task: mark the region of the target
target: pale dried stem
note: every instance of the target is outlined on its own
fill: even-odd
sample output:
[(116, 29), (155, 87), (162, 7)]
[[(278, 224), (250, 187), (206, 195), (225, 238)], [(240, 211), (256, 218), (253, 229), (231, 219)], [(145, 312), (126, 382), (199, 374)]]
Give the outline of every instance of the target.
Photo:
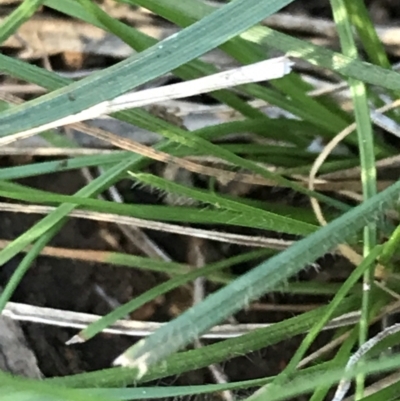
[[(213, 231), (181, 226), (155, 221), (140, 219), (127, 216), (123, 216), (109, 213), (104, 213), (86, 210), (75, 209), (69, 213), (69, 216), (78, 218), (122, 224), (177, 234), (207, 239), (221, 242), (230, 243), (254, 247), (260, 247), (281, 250), (285, 249), (294, 243), (292, 241), (284, 240), (259, 236), (250, 236)], [(17, 213), (38, 214), (46, 215), (56, 209), (56, 207), (37, 205), (30, 205), (0, 202), (0, 210)]]

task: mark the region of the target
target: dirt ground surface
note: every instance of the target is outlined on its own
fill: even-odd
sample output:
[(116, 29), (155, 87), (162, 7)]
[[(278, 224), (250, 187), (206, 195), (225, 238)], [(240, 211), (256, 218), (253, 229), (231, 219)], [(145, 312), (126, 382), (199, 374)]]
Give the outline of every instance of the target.
[[(164, 275), (104, 264), (91, 264), (74, 260), (40, 256), (31, 267), (14, 294), (12, 301), (67, 310), (104, 315), (112, 310), (110, 303), (96, 291), (96, 285), (102, 288), (109, 297), (120, 303), (124, 303), (166, 279)], [(23, 322), (22, 326), (30, 346), (38, 358), (39, 366), (45, 377), (61, 376), (110, 367), (112, 361), (137, 339), (103, 333), (85, 344), (66, 346), (66, 342), (77, 330)], [(51, 246), (79, 249), (122, 251), (135, 254), (135, 250), (114, 225), (83, 220), (71, 219), (51, 242)], [(269, 347), (251, 355), (236, 358), (223, 364), (224, 370), (230, 381), (250, 379), (277, 374), (284, 368), (299, 344), (301, 336)], [(144, 306), (131, 317), (138, 319), (164, 322), (173, 318), (175, 309), (190, 303), (190, 298), (182, 292), (177, 291), (166, 296), (163, 300)], [(80, 172), (67, 172), (20, 181), (33, 187), (65, 194), (72, 194), (84, 186), (85, 182)], [(0, 238), (11, 240), (16, 238), (41, 218), (33, 215), (1, 213)], [(187, 239), (149, 231), (148, 233), (175, 261), (188, 263)], [(329, 2), (321, 0), (297, 0), (284, 10), (292, 13), (330, 18)], [(397, 0), (370, 0), (369, 4), (375, 20), (384, 23), (400, 20), (400, 8)], [(236, 316), (238, 321), (260, 323), (277, 321), (294, 315), (290, 313), (250, 311), (240, 313)], [(164, 380), (160, 384), (201, 384), (213, 382), (207, 368), (181, 376)], [(288, 297), (283, 294), (276, 294), (267, 299), (278, 304), (307, 304), (327, 301), (323, 298), (292, 296)], [(136, 202), (151, 203), (160, 201), (155, 195), (139, 189), (132, 189), (125, 182), (124, 193)], [(4, 285), (23, 256), (19, 255), (0, 270), (0, 285)], [(219, 244), (209, 244), (220, 257), (229, 257), (244, 250), (239, 247), (225, 248)], [(320, 261), (321, 273), (329, 276), (334, 263), (339, 263), (332, 256)], [(313, 269), (300, 275), (300, 279), (314, 278), (317, 274)], [(14, 164), (15, 160), (3, 157), (2, 166)], [(235, 274), (247, 270), (251, 265), (235, 267)], [(328, 333), (321, 337), (315, 346), (330, 337)], [(277, 197), (275, 192), (271, 197)]]

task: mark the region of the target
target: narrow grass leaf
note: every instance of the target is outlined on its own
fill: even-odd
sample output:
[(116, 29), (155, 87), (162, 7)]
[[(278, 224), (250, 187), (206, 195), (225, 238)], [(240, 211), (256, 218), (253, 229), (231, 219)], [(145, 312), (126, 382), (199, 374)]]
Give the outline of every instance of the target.
[(6, 17), (0, 25), (0, 44), (2, 43), (18, 30), (18, 28), (34, 14), (39, 8), (42, 4), (44, 0), (24, 0), (17, 8)]
[[(136, 205), (122, 204), (103, 200), (82, 198), (74, 196), (63, 195), (59, 195), (37, 191), (24, 191), (12, 192), (8, 189), (0, 189), (0, 194), (9, 198), (48, 204), (59, 204), (67, 202), (76, 206), (87, 206), (87, 209), (106, 213), (110, 213), (150, 220), (183, 222), (184, 223), (219, 224), (235, 225), (262, 229), (301, 235), (305, 235), (315, 231), (316, 226), (289, 218), (264, 211), (260, 211), (260, 213), (254, 213), (253, 208), (245, 205), (237, 207), (237, 211), (227, 210), (214, 210), (200, 209), (185, 207), (180, 207), (144, 205)], [(0, 261), (2, 256), (2, 252), (0, 252)], [(235, 202), (228, 201), (231, 205)], [(239, 208), (243, 211), (238, 212)]]
[[(374, 152), (374, 137), (370, 115), (366, 87), (364, 83), (350, 77), (348, 80), (353, 101), (360, 155), (361, 177), (364, 201), (374, 196), (377, 192), (375, 159)], [(339, 37), (344, 55), (350, 58), (358, 58), (357, 47), (352, 32), (351, 17), (346, 6), (348, 2), (344, 0), (331, 0), (331, 5), (335, 22), (338, 29)], [(359, 333), (359, 342), (361, 346), (367, 340), (368, 334), (368, 320), (370, 313), (370, 292), (364, 289), (362, 304), (362, 316), (360, 320)], [(377, 241), (377, 229), (375, 224), (372, 222), (364, 228), (363, 243), (363, 253), (365, 257), (371, 252)], [(371, 267), (364, 273), (363, 282), (365, 288), (369, 288), (373, 280), (373, 271)], [(363, 395), (364, 377), (357, 377), (357, 397), (359, 398)]]
[(346, 56), (340, 53), (334, 52), (326, 48), (320, 47), (308, 42), (279, 32), (264, 26), (257, 26), (240, 35), (245, 39), (257, 43), (266, 43), (270, 46), (285, 52), (288, 56), (302, 58), (317, 66), (327, 68), (344, 76), (357, 79), (363, 82), (379, 86), (388, 89), (400, 90), (400, 73), (377, 66), (352, 58)]
[(263, 221), (276, 221), (275, 227), (280, 227), (285, 230), (289, 230), (293, 233), (306, 232), (308, 227), (308, 233), (314, 232), (317, 226), (304, 223), (297, 220), (263, 210), (244, 204), (239, 201), (235, 201), (227, 199), (210, 192), (201, 191), (196, 189), (181, 185), (150, 174), (136, 173), (129, 174), (140, 182), (151, 186), (166, 192), (186, 197), (210, 204), (219, 209), (225, 209), (230, 210), (247, 215), (250, 219), (257, 218)]
[(356, 28), (361, 41), (361, 43), (372, 63), (387, 69), (392, 69), (391, 65), (385, 50), (384, 46), (379, 37), (372, 21), (371, 16), (364, 1), (362, 0), (346, 0), (346, 6), (352, 23)]
[[(348, 360), (351, 354), (351, 352), (354, 348), (357, 342), (358, 335), (357, 328), (353, 328), (349, 337), (345, 340), (336, 353), (331, 362), (331, 366), (340, 367), (345, 367)], [(325, 386), (321, 386), (315, 389), (315, 390), (309, 401), (324, 401), (330, 389), (329, 385)], [(319, 364), (316, 366), (320, 367)]]

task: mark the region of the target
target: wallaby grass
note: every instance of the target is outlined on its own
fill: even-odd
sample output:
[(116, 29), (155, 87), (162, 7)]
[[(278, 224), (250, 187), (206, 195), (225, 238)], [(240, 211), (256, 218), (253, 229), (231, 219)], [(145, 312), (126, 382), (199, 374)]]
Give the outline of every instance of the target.
[[(166, 0), (124, 0), (119, 2), (143, 7), (183, 28), (177, 35), (161, 43), (110, 16), (91, 0), (26, 0), (0, 25), (0, 38), (3, 42), (43, 5), (101, 28), (116, 35), (140, 53), (88, 77), (75, 82), (44, 69), (0, 54), (0, 70), (10, 76), (45, 87), (48, 93), (17, 107), (4, 103), (0, 118), (0, 140), (6, 140), (14, 135), (79, 112), (99, 103), (116, 97), (169, 72), (185, 81), (217, 72), (217, 68), (197, 58), (217, 47), (241, 64), (250, 64), (265, 60), (273, 50), (340, 74), (348, 83), (353, 109), (345, 112), (333, 97), (308, 95), (313, 88), (296, 71), (267, 85), (253, 83), (240, 86), (239, 92), (224, 89), (209, 94), (218, 102), (235, 110), (241, 119), (191, 131), (142, 108), (115, 112), (113, 117), (161, 135), (164, 139), (153, 148), (165, 154), (181, 158), (205, 155), (223, 162), (223, 170), (271, 181), (276, 185), (318, 200), (329, 223), (322, 228), (308, 203), (295, 206), (257, 201), (218, 192), (220, 181), (208, 179), (208, 188), (190, 187), (150, 173), (146, 169), (153, 161), (141, 154), (127, 151), (115, 154), (73, 156), (62, 163), (50, 161), (0, 169), (0, 195), (14, 200), (54, 207), (35, 225), (0, 250), (0, 262), (4, 264), (31, 245), (0, 296), (0, 310), (4, 309), (24, 275), (43, 249), (62, 227), (68, 215), (77, 212), (111, 214), (116, 219), (130, 218), (173, 223), (242, 227), (273, 232), (278, 239), (285, 235), (299, 240), (284, 250), (254, 251), (193, 270), (174, 262), (114, 253), (108, 256), (109, 263), (164, 272), (170, 279), (126, 303), (81, 331), (74, 341), (87, 340), (148, 302), (173, 289), (204, 276), (224, 286), (122, 354), (116, 361), (124, 366), (66, 377), (33, 381), (1, 374), (0, 386), (10, 399), (95, 400), (114, 400), (175, 397), (260, 387), (249, 399), (280, 400), (306, 393), (314, 401), (325, 399), (328, 391), (346, 375), (356, 378), (357, 399), (375, 400), (394, 399), (400, 380), (366, 397), (363, 391), (366, 375), (398, 369), (400, 358), (394, 354), (366, 361), (349, 371), (345, 367), (354, 350), (368, 341), (368, 326), (393, 304), (393, 295), (373, 282), (376, 277), (396, 293), (398, 282), (391, 280), (399, 237), (396, 209), (400, 185), (397, 181), (377, 192), (377, 162), (396, 155), (396, 149), (376, 134), (371, 118), (371, 109), (376, 110), (385, 105), (381, 93), (394, 102), (400, 88), (400, 75), (392, 69), (362, 0), (334, 0), (330, 2), (340, 41), (341, 52), (334, 52), (260, 25), (261, 21), (293, 1), (236, 0), (219, 8), (196, 0), (173, 2)], [(275, 291), (295, 291), (295, 285), (287, 284), (289, 279), (336, 248), (355, 264), (354, 269), (327, 305), (234, 338), (179, 353), (206, 332), (262, 296)], [(196, 386), (143, 387), (143, 383), (221, 362), (234, 355), (243, 355), (307, 331), (306, 336), (280, 375), (247, 381)], [(320, 169), (325, 173), (333, 173), (360, 165), (362, 201), (346, 192), (314, 190), (306, 182), (316, 156), (306, 150), (317, 134), (327, 143), (352, 123), (356, 125), (343, 140), (348, 152), (344, 155), (332, 155)], [(20, 178), (94, 166), (101, 167), (103, 172), (72, 196), (36, 190), (14, 182)], [(126, 178), (157, 191), (195, 201), (185, 206), (124, 204), (95, 198), (111, 186)], [(359, 324), (336, 330), (335, 337), (345, 334), (332, 357), (321, 356), (311, 367), (300, 368), (301, 362), (323, 327), (335, 317), (359, 311)], [(275, 148), (266, 146), (277, 169), (271, 170), (260, 164), (262, 149), (258, 146), (216, 143), (229, 133), (251, 132), (270, 140)], [(297, 118), (270, 118), (244, 98), (261, 100), (284, 110)], [(266, 260), (236, 279), (222, 271), (242, 260), (254, 260), (261, 257)], [(58, 132), (50, 130), (40, 135), (60, 147), (75, 147), (74, 143), (63, 140)], [(367, 357), (380, 355), (399, 337), (395, 335), (375, 346)], [(359, 59), (357, 42), (368, 58), (365, 62)], [(388, 114), (395, 122), (400, 118), (395, 109)]]

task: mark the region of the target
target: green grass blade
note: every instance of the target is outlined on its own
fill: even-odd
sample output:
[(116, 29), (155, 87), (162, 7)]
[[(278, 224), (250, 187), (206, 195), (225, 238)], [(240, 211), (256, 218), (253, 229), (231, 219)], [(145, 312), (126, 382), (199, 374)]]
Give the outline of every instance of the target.
[(398, 400), (398, 395), (400, 392), (400, 381), (398, 381), (394, 383), (389, 385), (370, 395), (362, 398), (362, 401), (380, 401), (384, 400), (387, 401)]
[[(158, 41), (134, 28), (112, 18), (101, 9), (94, 3), (88, 2), (84, 2), (85, 7), (72, 0), (64, 0), (62, 3), (57, 0), (45, 0), (46, 5), (58, 11), (79, 19), (99, 27), (117, 35), (130, 46), (138, 52), (141, 52), (158, 43)], [(263, 113), (249, 105), (233, 93), (227, 90), (221, 90), (210, 93), (209, 95), (239, 111), (244, 115), (253, 118), (264, 118), (266, 123), (273, 120), (265, 117)], [(198, 78), (219, 71), (212, 65), (198, 60), (194, 60), (182, 65), (171, 72), (185, 80)]]
[[(166, 73), (216, 47), (247, 29), (264, 18), (272, 14), (294, 0), (272, 0), (266, 3), (255, 0), (238, 0), (228, 4), (175, 36), (171, 37), (141, 53), (140, 57), (133, 56), (101, 72), (97, 73), (70, 85), (66, 88), (60, 89), (7, 111), (0, 112), (0, 137), (2, 137), (50, 122), (79, 112), (104, 101), (112, 99), (150, 80)], [(230, 20), (230, 24), (221, 23), (226, 20)]]
[[(270, 103), (278, 105), (291, 112), (296, 115), (303, 116), (308, 119), (310, 109), (316, 109), (319, 105), (311, 100), (307, 97), (303, 96), (302, 102), (294, 102), (275, 92), (257, 85), (245, 85), (240, 88), (250, 94), (255, 94), (254, 90), (258, 91), (264, 99)], [(98, 17), (99, 22), (109, 30), (121, 38), (127, 43), (138, 51), (138, 31), (133, 36), (133, 29), (111, 18), (95, 4), (84, 0), (80, 0), (87, 10)], [(242, 62), (247, 63), (256, 62), (265, 59), (265, 51), (259, 52), (258, 57), (253, 57), (256, 53), (254, 47), (250, 50), (248, 45), (239, 39), (231, 39), (231, 43), (234, 50), (234, 54), (243, 54), (244, 58), (239, 58)], [(161, 15), (167, 18), (171, 15), (170, 10), (166, 10), (171, 3), (151, 3), (155, 12), (161, 10)], [(323, 115), (328, 113), (326, 109), (318, 110), (316, 118), (320, 125), (324, 125), (328, 131), (332, 129), (332, 125), (327, 125)], [(204, 63), (192, 62), (194, 68), (203, 72), (203, 74), (215, 71), (215, 68), (205, 68)], [(194, 21), (190, 20), (191, 23), (211, 13), (212, 7), (205, 13), (197, 13)], [(224, 92), (224, 99), (220, 94), (216, 98), (235, 107), (235, 105), (229, 100)], [(186, 9), (193, 13), (194, 9), (199, 8), (199, 3), (195, 2), (189, 5)], [(243, 105), (236, 100), (236, 105), (240, 105), (237, 109), (242, 111)], [(172, 10), (172, 15), (174, 15), (175, 6), (182, 4), (180, 3), (174, 3)], [(188, 74), (181, 75), (177, 69), (177, 74), (188, 80)], [(296, 88), (300, 86), (297, 81), (297, 85), (289, 85), (290, 88)], [(336, 116), (329, 112), (330, 116), (330, 120), (334, 120)], [(146, 7), (149, 8), (150, 3), (146, 1)], [(181, 20), (178, 15), (178, 25)], [(188, 26), (188, 23), (183, 23), (183, 26)], [(230, 44), (226, 44), (221, 47), (224, 48)], [(313, 102), (313, 108), (309, 103)], [(301, 105), (300, 109), (297, 105)], [(223, 91), (219, 91), (218, 94)]]
[(10, 15), (6, 17), (0, 26), (0, 43), (2, 43), (18, 30), (18, 28), (34, 14), (42, 4), (44, 0), (24, 0)]
[(400, 90), (400, 74), (359, 60), (348, 57), (340, 53), (334, 52), (328, 49), (314, 45), (308, 42), (276, 31), (264, 26), (262, 27), (257, 26), (240, 35), (245, 39), (257, 43), (265, 43), (272, 47), (287, 53), (288, 56), (302, 58), (317, 66), (324, 67), (336, 72), (346, 77), (358, 79), (363, 82), (379, 86), (388, 89)]
[(81, 391), (50, 385), (40, 380), (35, 380), (11, 375), (11, 374), (0, 371), (0, 392), (2, 401), (83, 401), (109, 401), (109, 399), (97, 393), (96, 396), (82, 393)]
[(371, 18), (365, 3), (363, 0), (356, 0), (348, 1), (346, 0), (346, 4), (352, 24), (356, 27), (358, 35), (360, 36), (361, 42), (371, 62), (384, 68), (390, 69), (392, 68), (384, 47), (371, 20)]
[[(231, 210), (240, 213), (246, 214), (250, 219), (257, 218), (263, 221), (276, 221), (275, 230), (280, 226), (280, 230), (286, 227), (294, 233), (306, 230), (308, 225), (304, 225), (297, 220), (263, 210), (244, 204), (241, 202), (227, 199), (210, 192), (201, 191), (196, 189), (181, 185), (150, 174), (136, 173), (137, 174), (131, 173), (131, 176), (143, 183), (162, 190), (171, 193), (186, 197), (210, 204), (217, 208)], [(309, 225), (308, 229), (309, 229), (308, 233), (314, 232), (317, 226)]]
[[(117, 361), (137, 369), (139, 374), (143, 374), (152, 365), (191, 342), (211, 327), (240, 309), (251, 301), (272, 290), (278, 284), (300, 270), (320, 256), (362, 228), (372, 220), (378, 218), (384, 209), (392, 204), (400, 188), (399, 182), (338, 218), (316, 232), (301, 240), (287, 250), (272, 258), (236, 280), (231, 284), (211, 295), (204, 301), (157, 331), (153, 335), (126, 351)], [(195, 320), (197, 325), (192, 325)]]
[[(58, 88), (71, 82), (49, 72), (27, 64), (17, 60), (11, 59), (0, 54), (1, 68), (14, 75), (27, 80), (52, 89)], [(77, 206), (73, 204), (66, 204), (61, 206), (55, 211), (47, 216), (37, 225), (22, 235), (15, 241), (0, 252), (0, 257), (5, 262), (11, 258), (54, 225)], [(136, 163), (136, 168), (143, 160), (142, 156), (132, 155), (119, 163), (109, 170), (102, 176), (96, 179), (86, 187), (79, 191), (76, 195), (82, 197), (95, 196), (110, 185), (112, 185), (127, 169), (132, 168)], [(149, 121), (146, 113), (139, 111), (129, 111), (131, 112), (118, 113), (116, 117), (121, 116), (129, 122), (139, 123), (150, 129), (158, 130), (173, 129), (176, 127), (159, 120), (155, 125), (153, 121)], [(166, 150), (172, 147), (170, 144), (160, 144), (159, 150)], [(339, 209), (344, 204), (339, 203)], [(318, 193), (312, 196), (318, 197)], [(136, 118), (131, 118), (133, 114)]]
[[(60, 227), (63, 225), (58, 226), (59, 222), (66, 222), (66, 216), (77, 206), (74, 204), (64, 204), (48, 215), (38, 223), (15, 240), (10, 244), (0, 251), (0, 259), (2, 259), (1, 263), (5, 263), (22, 250), (29, 244), (48, 231), (54, 234), (58, 231), (51, 228)], [(105, 173), (77, 192), (76, 195), (84, 198), (85, 197), (96, 196), (111, 185), (123, 172), (132, 167), (133, 163), (138, 159), (134, 156), (131, 156), (111, 168)], [(50, 240), (51, 236), (48, 237)]]
[[(284, 383), (276, 389), (276, 391), (269, 397), (268, 401), (276, 401), (288, 399), (294, 396), (307, 393), (321, 386), (331, 385), (335, 384), (344, 377), (348, 378), (352, 378), (358, 375), (382, 371), (389, 371), (397, 368), (400, 364), (400, 359), (399, 355), (394, 357), (387, 357), (377, 361), (373, 360), (361, 365), (361, 364), (356, 365), (351, 371), (347, 371), (343, 368), (329, 369), (328, 370), (322, 369), (319, 372), (315, 372), (307, 377), (301, 376)], [(256, 394), (246, 400), (250, 401), (258, 401), (265, 400), (262, 395)]]
[[(341, 367), (345, 366), (348, 360), (352, 350), (356, 344), (358, 337), (358, 333), (357, 329), (353, 329), (349, 337), (342, 344), (331, 362), (332, 365), (336, 367)], [(321, 386), (316, 388), (314, 392), (309, 401), (324, 401), (330, 389), (330, 386)]]
[[(255, 164), (238, 157), (233, 157), (233, 155), (222, 151), (224, 150), (204, 141), (199, 137), (197, 141), (197, 145), (190, 143), (198, 137), (189, 135), (183, 131), (176, 135), (167, 131), (160, 132), (168, 138), (189, 146), (198, 146), (203, 149), (208, 154), (213, 154), (250, 169), (259, 173), (258, 174), (271, 176), (271, 174), (260, 168)], [(130, 28), (111, 18), (96, 5), (86, 0), (80, 2), (85, 5), (86, 9), (92, 11), (99, 19), (100, 23), (109, 28), (110, 31), (120, 36), (129, 44), (136, 48), (133, 36), (138, 40), (144, 41), (145, 46), (147, 43), (147, 39), (135, 32)], [(276, 175), (274, 175), (279, 182), (301, 192), (309, 194), (309, 192), (295, 184)], [(193, 78), (193, 69), (202, 65), (193, 64), (191, 71), (184, 70), (185, 66), (179, 69), (180, 76), (187, 78)], [(326, 197), (316, 194), (313, 195), (322, 200), (329, 201)], [(267, 89), (254, 85), (250, 87), (263, 91)], [(285, 105), (275, 101), (275, 103), (285, 108)], [(220, 96), (220, 100), (230, 100), (225, 97), (222, 98)], [(251, 61), (260, 61), (260, 57)], [(332, 123), (327, 124), (331, 130)], [(204, 68), (200, 68), (200, 71), (205, 72)], [(78, 15), (82, 16), (82, 12), (79, 12)], [(321, 115), (321, 109), (317, 114)], [(323, 118), (324, 124), (327, 118)], [(271, 99), (264, 99), (266, 100), (271, 102)], [(287, 102), (284, 98), (283, 103)]]
[[(357, 126), (357, 134), (360, 154), (361, 176), (364, 200), (369, 199), (375, 195), (377, 191), (376, 184), (376, 172), (374, 152), (374, 138), (371, 121), (365, 84), (353, 78), (349, 78), (349, 83), (354, 105), (355, 118)], [(357, 58), (357, 47), (353, 37), (352, 31), (351, 18), (347, 10), (348, 0), (331, 0), (334, 19), (337, 26), (340, 40), (344, 55), (350, 58)], [(368, 339), (368, 322), (370, 311), (370, 294), (368, 290), (363, 291), (362, 312), (362, 316), (360, 320), (359, 337), (360, 346)], [(364, 229), (363, 253), (365, 257), (371, 252), (377, 241), (377, 231), (375, 223), (371, 222)], [(372, 285), (373, 279), (373, 269), (371, 268), (365, 272), (363, 280), (364, 288), (368, 289)], [(361, 397), (363, 393), (364, 381), (364, 377), (357, 377), (357, 397)]]
[(68, 159), (59, 160), (35, 163), (25, 165), (1, 168), (0, 171), (0, 180), (10, 180), (36, 176), (40, 176), (41, 175), (66, 171), (88, 167), (103, 166), (117, 163), (121, 160), (129, 156), (129, 152), (116, 152), (112, 154), (81, 156)]
[[(287, 399), (292, 396), (303, 394), (325, 385), (335, 385), (344, 375), (347, 377), (353, 377), (357, 374), (364, 373), (374, 373), (390, 371), (396, 369), (400, 364), (400, 356), (386, 358), (376, 361), (369, 361), (362, 366), (357, 366), (352, 372), (345, 372), (345, 368), (332, 368), (331, 365), (326, 364), (319, 369), (314, 367), (305, 369), (294, 376), (291, 381), (282, 385), (268, 400), (275, 401)], [(246, 388), (247, 386), (261, 384), (268, 380), (268, 378), (251, 381), (218, 385), (188, 386), (174, 387), (170, 387), (170, 391), (161, 387), (150, 388), (128, 389), (124, 390), (116, 389), (96, 389), (74, 390), (64, 389), (64, 393), (76, 394), (82, 396), (98, 397), (103, 396), (113, 400), (140, 399), (138, 389), (148, 393), (142, 393), (144, 399), (159, 397), (185, 396), (185, 395), (205, 393), (225, 389)], [(260, 401), (264, 398), (257, 394), (247, 400)], [(31, 380), (29, 383), (35, 384)], [(392, 394), (392, 392), (387, 392), (387, 394)], [(48, 389), (52, 386), (46, 386)], [(79, 397), (78, 401), (83, 398)]]

